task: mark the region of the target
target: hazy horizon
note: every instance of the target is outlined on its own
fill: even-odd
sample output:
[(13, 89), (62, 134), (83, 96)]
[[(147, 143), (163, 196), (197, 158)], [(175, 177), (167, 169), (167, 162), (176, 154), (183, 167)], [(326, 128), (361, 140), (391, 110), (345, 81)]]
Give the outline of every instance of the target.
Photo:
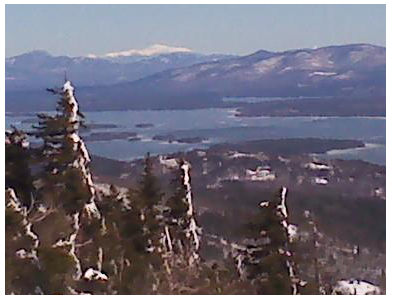
[[(109, 52), (133, 49), (144, 49), (154, 44), (159, 44), (187, 48), (196, 53), (218, 53), (244, 55), (262, 49), (270, 51), (282, 51), (292, 49), (324, 47), (324, 46), (363, 43), (386, 47), (386, 5), (381, 5), (5, 5), (5, 56), (10, 57), (35, 50), (44, 50), (54, 55), (85, 56), (89, 54), (102, 55)], [(73, 16), (71, 22), (68, 16)]]

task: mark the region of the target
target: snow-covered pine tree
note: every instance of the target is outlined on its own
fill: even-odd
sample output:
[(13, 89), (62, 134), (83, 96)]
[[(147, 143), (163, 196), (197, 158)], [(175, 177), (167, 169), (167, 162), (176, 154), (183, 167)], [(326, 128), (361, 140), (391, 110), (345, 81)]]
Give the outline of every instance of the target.
[(153, 271), (150, 267), (152, 255), (156, 256), (156, 252), (148, 252), (148, 236), (143, 232), (144, 224), (141, 208), (137, 208), (138, 201), (129, 200), (133, 198), (137, 199), (137, 192), (132, 192), (129, 197), (122, 194), (115, 186), (111, 186), (108, 193), (104, 194), (98, 202), (98, 206), (105, 221), (100, 237), (96, 238), (95, 241), (102, 249), (102, 257), (101, 270), (108, 275), (108, 282), (106, 288), (106, 294), (150, 294), (154, 293), (152, 288), (155, 281)]
[(37, 130), (31, 133), (43, 141), (41, 151), (43, 166), (43, 172), (42, 177), (44, 194), (53, 193), (58, 195), (56, 204), (62, 204), (63, 208), (72, 214), (84, 209), (89, 217), (93, 217), (100, 218), (100, 214), (95, 204), (95, 189), (89, 167), (90, 161), (90, 157), (85, 145), (79, 134), (79, 129), (82, 124), (83, 116), (79, 110), (79, 106), (74, 94), (74, 88), (70, 81), (66, 81), (62, 90), (50, 90), (61, 97), (58, 102), (57, 113), (53, 116), (46, 114), (38, 114), (39, 126), (32, 126)]
[[(79, 134), (79, 129), (82, 124), (83, 116), (79, 110), (78, 103), (74, 94), (74, 88), (70, 81), (65, 81), (62, 89), (50, 91), (60, 96), (58, 103), (57, 112), (54, 116), (39, 113), (39, 125), (33, 127), (37, 130), (31, 133), (42, 141), (41, 154), (41, 171), (39, 175), (39, 200), (43, 209), (53, 210), (50, 216), (45, 216), (43, 220), (36, 224), (38, 229), (42, 230), (42, 234), (47, 236), (43, 246), (43, 257), (48, 257), (47, 262), (51, 261), (51, 255), (60, 252), (65, 252), (71, 257), (75, 264), (73, 276), (74, 280), (82, 280), (93, 281), (92, 276), (86, 275), (90, 271), (101, 272), (97, 268), (100, 257), (100, 250), (94, 240), (101, 230), (101, 215), (97, 207), (95, 189), (89, 168), (90, 157), (85, 145)], [(56, 229), (46, 232), (44, 226), (56, 221)], [(71, 293), (75, 293), (74, 287), (68, 286)], [(47, 276), (56, 275), (49, 269)]]
[(161, 240), (161, 207), (163, 194), (161, 191), (157, 177), (154, 175), (152, 162), (149, 153), (144, 160), (144, 166), (142, 175), (136, 189), (131, 189), (129, 196), (131, 203), (131, 207), (126, 213), (126, 218), (121, 229), (122, 236), (129, 244), (129, 248), (126, 254), (129, 261), (135, 261), (134, 266), (129, 268), (125, 273), (129, 280), (134, 282), (128, 288), (129, 292), (143, 294), (152, 294), (157, 293), (160, 283), (160, 277), (162, 276), (163, 264)]
[[(68, 253), (48, 245), (48, 235), (41, 233), (40, 224), (47, 230), (50, 230), (46, 224), (47, 217), (52, 211), (42, 210), (43, 206), (34, 206), (29, 209), (21, 204), (12, 188), (7, 188), (6, 193), (6, 284), (7, 293), (20, 294), (62, 294), (69, 293), (69, 288), (73, 283), (72, 275), (73, 271), (73, 259)], [(61, 225), (63, 223), (59, 222), (57, 224)]]
[(199, 256), (201, 228), (197, 224), (195, 217), (193, 205), (191, 184), (190, 165), (186, 160), (180, 160), (179, 171), (173, 181), (175, 188), (174, 194), (167, 200), (164, 215), (163, 244), (167, 252), (171, 253), (176, 261), (179, 256), (179, 262), (184, 262), (184, 264), (191, 266), (195, 263), (199, 262), (200, 256)]
[(8, 188), (5, 192), (5, 279), (5, 290), (6, 294), (35, 294), (41, 283), (37, 281), (37, 275), (39, 271), (39, 266), (37, 254), (37, 248), (39, 244), (38, 236), (32, 230), (32, 224), (28, 221), (27, 214), (27, 207), (22, 204), (18, 198), (13, 188)]
[[(35, 200), (33, 180), (30, 169), (33, 151), (29, 146), (26, 134), (14, 128), (12, 132), (6, 132), (6, 259), (6, 283), (7, 293), (25, 294), (58, 293), (67, 293), (67, 273), (72, 269), (71, 261), (69, 255), (54, 249), (50, 246), (46, 246), (48, 238), (48, 233), (39, 236), (37, 229), (40, 224), (48, 224), (47, 215), (51, 214), (52, 210), (45, 208), (42, 204), (38, 204)], [(43, 230), (52, 231), (47, 226)], [(61, 226), (62, 220), (56, 223)], [(17, 194), (12, 187), (18, 190)]]
[(260, 211), (255, 220), (249, 223), (250, 236), (253, 242), (248, 248), (248, 254), (245, 260), (245, 264), (247, 273), (247, 279), (252, 281), (258, 294), (299, 294), (299, 281), (296, 276), (293, 255), (290, 248), (290, 240), (288, 217), (286, 203), (286, 195), (287, 189), (283, 187), (278, 194), (269, 203), (268, 201), (260, 203)]
[(125, 264), (125, 252), (120, 232), (120, 226), (122, 225), (122, 221), (126, 219), (124, 215), (128, 207), (125, 203), (118, 189), (113, 185), (111, 185), (108, 194), (102, 194), (100, 199), (98, 201), (98, 208), (100, 208), (102, 216), (102, 221), (101, 233), (95, 240), (101, 251), (98, 251), (98, 258), (100, 254), (102, 259), (98, 259), (98, 263), (97, 267), (98, 271), (102, 271), (108, 275), (108, 283), (105, 292), (108, 294), (117, 294), (122, 293), (122, 274)]
[(206, 280), (212, 271), (201, 266), (199, 251), (200, 247), (201, 229), (196, 223), (192, 198), (190, 168), (190, 164), (184, 160), (179, 160), (179, 169), (175, 172), (175, 176), (171, 183), (174, 192), (165, 203), (161, 222), (162, 236), (161, 240), (163, 251), (163, 259), (165, 268), (167, 272), (167, 277), (170, 289), (172, 293), (181, 294), (189, 294), (199, 292), (203, 286), (204, 279), (199, 276), (206, 275)]

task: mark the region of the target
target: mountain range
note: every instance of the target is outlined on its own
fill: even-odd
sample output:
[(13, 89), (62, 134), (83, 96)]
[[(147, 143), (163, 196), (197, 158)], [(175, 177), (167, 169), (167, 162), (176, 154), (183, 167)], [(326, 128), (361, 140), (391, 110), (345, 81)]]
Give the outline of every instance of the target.
[(232, 57), (228, 55), (206, 55), (195, 53), (186, 48), (170, 47), (163, 45), (154, 45), (148, 48), (140, 50), (135, 49), (124, 51), (108, 53), (102, 56), (91, 54), (81, 57), (53, 56), (45, 51), (34, 51), (17, 56), (6, 58), (5, 62), (6, 78), (6, 91), (22, 91), (40, 89), (58, 85), (63, 81), (65, 74), (79, 86), (86, 86), (109, 85), (122, 82), (133, 81), (146, 76), (168, 69), (183, 67), (199, 63), (217, 60)]
[(162, 109), (176, 108), (182, 109), (230, 106), (224, 102), (224, 97), (275, 97), (279, 98), (304, 97), (344, 97), (357, 99), (370, 96), (384, 98), (386, 89), (386, 48), (367, 44), (353, 44), (351, 45), (331, 46), (313, 49), (303, 49), (274, 52), (261, 50), (246, 56), (197, 54), (186, 48), (174, 48), (161, 45), (155, 45), (143, 51), (133, 50), (109, 53), (102, 56), (92, 55), (85, 57), (52, 56), (44, 51), (36, 51), (6, 59), (6, 111), (20, 111), (32, 108), (39, 110), (45, 110), (54, 107), (52, 97), (45, 93), (44, 88), (58, 85), (64, 77), (65, 71), (78, 89), (78, 96), (81, 100), (81, 107), (87, 110)]

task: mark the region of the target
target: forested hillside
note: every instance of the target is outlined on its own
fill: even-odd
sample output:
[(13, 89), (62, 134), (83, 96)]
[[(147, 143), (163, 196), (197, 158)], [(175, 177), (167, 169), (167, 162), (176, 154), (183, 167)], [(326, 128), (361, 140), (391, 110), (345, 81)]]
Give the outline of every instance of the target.
[[(273, 199), (258, 201), (255, 215), (247, 220), (243, 234), (243, 242), (234, 242), (204, 230), (199, 222), (194, 203), (194, 182), (191, 178), (194, 167), (186, 159), (178, 158), (173, 167), (173, 179), (167, 187), (162, 186), (154, 172), (152, 156), (146, 156), (142, 170), (136, 178), (137, 182), (125, 191), (117, 185), (97, 185), (91, 171), (91, 157), (80, 134), (84, 124), (84, 116), (81, 112), (70, 81), (65, 81), (63, 88), (49, 90), (58, 100), (56, 115), (39, 114), (34, 130), (27, 134), (15, 128), (6, 132), (5, 151), (6, 155), (5, 170), (5, 263), (6, 267), (5, 286), (6, 294), (269, 294), (379, 294), (385, 291), (368, 282), (357, 280), (338, 281), (335, 285), (328, 285), (318, 261), (324, 241), (317, 227), (314, 214), (308, 210), (304, 214), (304, 224), (299, 227), (291, 223), (287, 206), (288, 188), (273, 189)], [(224, 255), (215, 261), (205, 259), (201, 250), (209, 244), (220, 249)], [(29, 143), (29, 136), (39, 139), (39, 144), (32, 148)]]

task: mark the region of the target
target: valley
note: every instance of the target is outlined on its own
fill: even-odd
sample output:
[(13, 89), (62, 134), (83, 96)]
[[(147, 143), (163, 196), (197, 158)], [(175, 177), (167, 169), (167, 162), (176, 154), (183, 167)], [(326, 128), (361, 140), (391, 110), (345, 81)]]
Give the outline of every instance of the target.
[(387, 103), (392, 102), (387, 95), (386, 27), (389, 5), (279, 5), (275, 4), (229, 5), (119, 5), (115, 4), (97, 5), (7, 5), (5, 9), (5, 103), (5, 294), (14, 295), (386, 295), (389, 266), (386, 262), (387, 251), (387, 199), (392, 202), (387, 181), (387, 151), (392, 145), (387, 140)]
[[(385, 167), (357, 160), (320, 160), (311, 154), (338, 147), (362, 144), (354, 141), (300, 139), (286, 140), (265, 140), (216, 145), (206, 150), (197, 150), (152, 158), (154, 171), (159, 178), (165, 196), (169, 195), (167, 190), (177, 171), (177, 159), (185, 159), (191, 163), (192, 184), (198, 222), (208, 236), (207, 243), (201, 251), (206, 259), (221, 262), (225, 248), (221, 245), (220, 238), (230, 242), (243, 243), (245, 226), (251, 216), (255, 213), (260, 202), (270, 200), (274, 194), (274, 190), (285, 185), (288, 189), (288, 205), (291, 223), (296, 224), (301, 237), (311, 239), (312, 235), (308, 228), (304, 212), (308, 210), (315, 216), (315, 220), (321, 235), (320, 250), (317, 254), (321, 262), (323, 274), (328, 276), (329, 286), (344, 278), (357, 277), (382, 285), (385, 266), (385, 251), (386, 171)], [(94, 156), (92, 165), (96, 183), (100, 185), (113, 184), (123, 188), (133, 187), (136, 183), (143, 166), (142, 159), (131, 162), (121, 162)], [(309, 276), (314, 276), (309, 262), (313, 257), (302, 246), (300, 258), (305, 259), (307, 264), (301, 263), (302, 273)], [(359, 256), (353, 255), (353, 250), (357, 246), (360, 250)], [(308, 246), (306, 239), (298, 244)], [(349, 267), (352, 260), (356, 267)]]

